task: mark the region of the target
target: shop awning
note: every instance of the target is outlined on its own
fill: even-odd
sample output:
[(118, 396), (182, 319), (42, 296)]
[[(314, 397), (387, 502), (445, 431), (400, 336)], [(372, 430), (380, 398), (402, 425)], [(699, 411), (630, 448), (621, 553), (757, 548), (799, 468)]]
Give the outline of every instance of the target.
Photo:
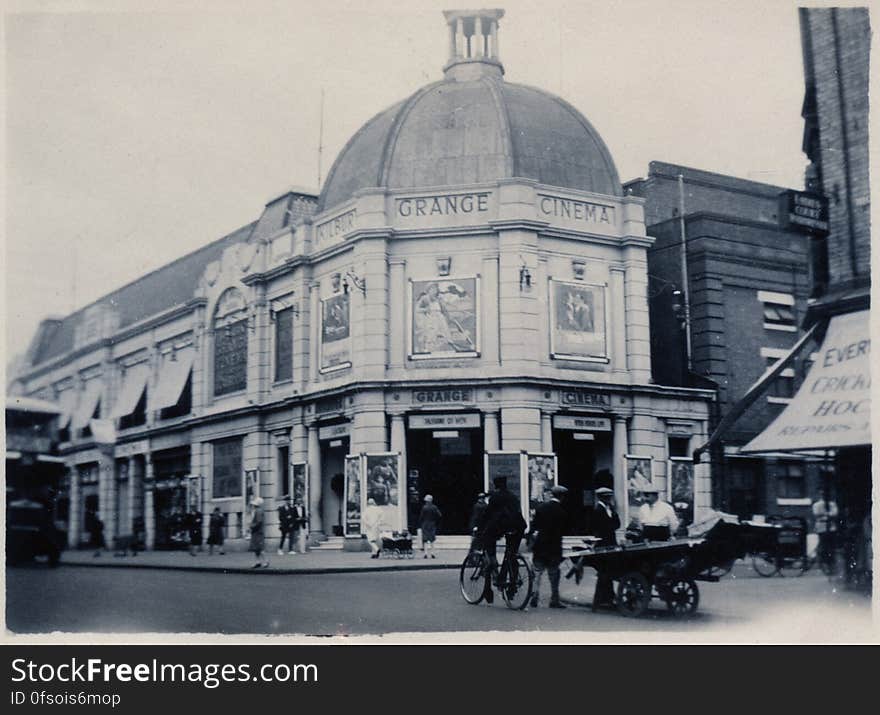
[(140, 363), (127, 368), (120, 392), (113, 409), (108, 417), (110, 419), (115, 419), (127, 416), (134, 412), (147, 384), (149, 373), (149, 365), (145, 363)]
[(102, 388), (102, 380), (99, 378), (94, 378), (86, 382), (77, 407), (72, 415), (70, 427), (74, 430), (84, 429), (89, 423), (101, 398)]
[(93, 441), (97, 444), (113, 445), (116, 441), (116, 432), (113, 419), (92, 419), (89, 424), (92, 434)]
[(818, 329), (818, 324), (814, 324), (807, 331), (795, 344), (790, 350), (765, 371), (763, 375), (749, 388), (741, 399), (729, 409), (710, 436), (708, 441), (694, 451), (693, 458), (696, 462), (700, 462), (700, 455), (707, 451), (724, 436), (724, 435), (766, 389), (770, 382), (777, 378), (788, 366), (809, 341), (813, 338)]
[(870, 413), (870, 336), (869, 311), (860, 311), (832, 317), (821, 347), (807, 377), (793, 399), (771, 425), (741, 449), (740, 453), (760, 453), (770, 451), (794, 451), (839, 448), (871, 444)]
[(175, 406), (180, 398), (192, 368), (195, 352), (191, 346), (176, 351), (175, 359), (171, 359), (170, 355), (164, 359), (160, 371), (157, 385), (149, 405), (149, 410), (153, 411)]

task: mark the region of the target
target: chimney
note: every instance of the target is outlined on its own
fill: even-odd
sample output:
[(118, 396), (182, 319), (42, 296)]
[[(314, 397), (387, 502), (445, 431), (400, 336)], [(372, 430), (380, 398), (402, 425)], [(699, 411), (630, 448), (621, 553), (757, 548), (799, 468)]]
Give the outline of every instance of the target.
[(500, 59), (498, 44), (498, 22), (504, 15), (504, 9), (483, 9), (481, 10), (454, 10), (444, 11), (449, 33), (449, 59), (444, 68), (445, 78), (456, 81), (469, 81), (488, 76), (500, 78), (504, 72)]

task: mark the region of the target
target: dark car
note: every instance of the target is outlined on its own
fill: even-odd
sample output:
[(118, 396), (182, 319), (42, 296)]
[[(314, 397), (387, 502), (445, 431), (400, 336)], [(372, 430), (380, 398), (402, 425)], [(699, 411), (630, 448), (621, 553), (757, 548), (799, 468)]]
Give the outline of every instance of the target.
[(50, 566), (58, 566), (63, 546), (64, 534), (55, 527), (50, 510), (40, 502), (24, 499), (20, 499), (7, 503), (7, 538), (6, 542), (7, 562), (11, 564), (23, 563), (38, 557), (46, 557)]

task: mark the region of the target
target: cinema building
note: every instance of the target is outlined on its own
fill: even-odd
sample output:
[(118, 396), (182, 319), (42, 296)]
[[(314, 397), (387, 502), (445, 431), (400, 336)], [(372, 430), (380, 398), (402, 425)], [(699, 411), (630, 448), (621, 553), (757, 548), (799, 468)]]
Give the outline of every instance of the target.
[(227, 516), (227, 536), (246, 537), (248, 495), (260, 491), (274, 531), (275, 504), (291, 488), (307, 496), (315, 542), (342, 543), (341, 535), (358, 536), (357, 512), (371, 494), (390, 507), (388, 528), (414, 527), (423, 496), (431, 493), (444, 515), (441, 535), (465, 535), (472, 502), (488, 481), (486, 451), (543, 456), (553, 479), (570, 488), (571, 533), (582, 532), (598, 469), (608, 469), (620, 503), (627, 502), (626, 454), (644, 458), (641, 472), (665, 489), (671, 456), (678, 459), (693, 513), (710, 506), (709, 464), (690, 465), (685, 458), (707, 439), (711, 391), (654, 384), (651, 377), (646, 251), (653, 239), (646, 237), (642, 199), (624, 195), (613, 160), (598, 133), (574, 107), (545, 91), (508, 82), (498, 55), (499, 10), (447, 12), (450, 54), (443, 77), (369, 120), (340, 152), (318, 196), (292, 190), (270, 201), (256, 221), (116, 291), (70, 316), (42, 322), (17, 385), (22, 393), (54, 400), (65, 409), (70, 542), (78, 545), (87, 508), (99, 511), (108, 535), (126, 535), (142, 522), (150, 548), (174, 545), (176, 520), (190, 499), (206, 514), (218, 506)]

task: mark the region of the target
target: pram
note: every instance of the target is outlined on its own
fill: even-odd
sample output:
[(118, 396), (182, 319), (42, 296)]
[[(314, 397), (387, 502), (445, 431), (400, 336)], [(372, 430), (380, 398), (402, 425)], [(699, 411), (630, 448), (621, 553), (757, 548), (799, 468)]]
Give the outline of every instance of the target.
[(414, 558), (412, 535), (407, 531), (382, 532), (382, 554), (386, 554), (395, 558)]

